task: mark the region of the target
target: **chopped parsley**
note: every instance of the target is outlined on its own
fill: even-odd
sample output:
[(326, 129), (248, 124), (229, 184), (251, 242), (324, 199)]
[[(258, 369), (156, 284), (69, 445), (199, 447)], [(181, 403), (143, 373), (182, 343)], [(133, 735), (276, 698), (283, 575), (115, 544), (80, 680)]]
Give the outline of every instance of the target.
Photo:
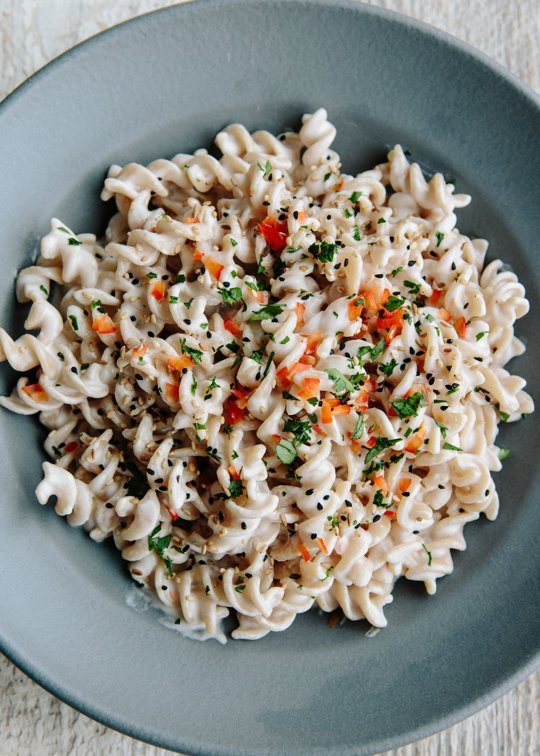
[(339, 370), (334, 368), (330, 368), (325, 370), (325, 371), (334, 384), (334, 389), (336, 394), (340, 395), (349, 392), (356, 390), (354, 384), (343, 375)]
[(356, 241), (360, 241), (361, 237), (360, 236), (360, 231), (358, 227), (356, 226), (353, 233), (353, 239)]
[(224, 303), (232, 305), (242, 300), (242, 291), (240, 287), (234, 287), (230, 288), (218, 288), (218, 292), (219, 292), (222, 298)]
[(437, 245), (436, 245), (438, 248), (444, 239), (445, 235), (443, 232), (437, 231), (435, 235), (437, 240)]
[(462, 451), (462, 449), (449, 443), (445, 443), (443, 446), (443, 449), (447, 450), (458, 451)]
[(450, 395), (456, 392), (459, 388), (459, 384), (454, 382), (455, 383), (450, 384), (446, 386), (447, 390), (447, 395)]
[(392, 408), (401, 419), (407, 419), (405, 418), (416, 416), (418, 412), (419, 407), (425, 405), (426, 401), (424, 394), (421, 392), (414, 392), (412, 395), (405, 399), (401, 397), (390, 403)]
[(148, 537), (148, 547), (150, 551), (155, 551), (163, 561), (167, 569), (169, 576), (173, 575), (171, 559), (164, 556), (165, 549), (169, 547), (172, 538), (171, 534), (164, 536), (155, 537), (162, 527), (159, 523)]
[(182, 348), (182, 352), (191, 358), (193, 362), (197, 364), (201, 362), (201, 357), (202, 359), (203, 354), (202, 350), (194, 348), (188, 346), (185, 339), (180, 339), (181, 346)]
[(169, 300), (169, 304), (174, 304), (178, 303), (179, 299), (177, 296), (170, 296), (168, 302)]
[(351, 436), (353, 439), (357, 439), (361, 438), (365, 430), (365, 426), (364, 419), (363, 415), (359, 415), (359, 416), (356, 422), (355, 427), (353, 431)]
[(295, 446), (309, 443), (311, 439), (311, 423), (308, 421), (304, 421), (296, 419), (287, 419), (284, 423), (284, 431), (293, 434), (294, 438), (293, 442)]
[(476, 334), (476, 341), (478, 341), (490, 332), (488, 331), (484, 331)]
[(239, 244), (238, 243), (234, 238), (230, 237), (230, 242), (233, 247), (235, 247)]
[(391, 272), (391, 276), (394, 277), (403, 270), (403, 266), (399, 266), (401, 267), (396, 268)]
[(268, 159), (263, 167), (259, 161), (257, 164), (259, 169), (263, 174), (263, 178), (267, 179), (269, 175), (270, 175), (272, 170), (272, 166), (269, 160)]
[(68, 244), (71, 246), (81, 246), (82, 244), (83, 243), (73, 237), (70, 237), (68, 240)]
[(404, 285), (410, 289), (410, 293), (414, 295), (418, 294), (420, 292), (421, 288), (422, 285), (419, 283), (415, 283), (409, 280), (405, 280)]
[(273, 363), (273, 360), (275, 356), (275, 352), (273, 351), (272, 351), (269, 356), (265, 367), (263, 373), (262, 377), (263, 379), (267, 376), (270, 369), (270, 367)]
[[(285, 399), (290, 400), (297, 401), (297, 398), (287, 391), (283, 391), (282, 393), (282, 397)], [(317, 402), (318, 404), (318, 399)]]
[(296, 458), (298, 456), (296, 448), (292, 442), (282, 438), (276, 447), (276, 453), (279, 460), (283, 463), (287, 465), (291, 464)]
[(266, 290), (265, 284), (264, 283), (257, 280), (253, 281), (249, 281), (245, 279), (244, 278), (244, 283), (251, 289), (255, 291), (262, 291)]
[(41, 285), (40, 284), (39, 289), (45, 294), (43, 295), (48, 296), (48, 291), (45, 286)]
[(366, 455), (365, 459), (365, 463), (368, 464), (380, 453), (384, 450), (393, 446), (401, 440), (398, 438), (394, 439), (390, 439), (382, 437), (378, 437), (376, 441), (375, 445), (370, 449)]
[(505, 446), (501, 446), (499, 450), (499, 459), (502, 461), (506, 459), (509, 455), (510, 454), (510, 450), (506, 447)]
[(425, 551), (428, 557), (428, 566), (431, 566), (432, 564), (432, 555), (431, 553), (424, 544), (422, 544), (423, 548)]
[(508, 421), (510, 416), (509, 413), (504, 412), (500, 411), (500, 417), (503, 422), (507, 422)]
[(285, 308), (285, 305), (274, 304), (270, 304), (252, 313), (248, 319), (248, 322), (261, 321), (266, 319), (273, 318), (282, 313)]
[(396, 367), (397, 367), (398, 363), (394, 358), (387, 363), (379, 364), (378, 367), (385, 375), (390, 376), (393, 372)]
[(379, 488), (374, 495), (373, 503), (378, 507), (385, 507), (390, 506), (385, 504), (382, 491)]
[(332, 262), (337, 251), (337, 245), (334, 243), (323, 242), (312, 244), (309, 248), (309, 252), (317, 259), (321, 262)]
[(442, 438), (444, 439), (446, 438), (448, 427), (443, 424), (435, 420), (436, 424), (439, 428), (441, 433)]
[(79, 326), (78, 325), (78, 321), (75, 315), (68, 315), (68, 317), (71, 322), (73, 330), (78, 331)]
[(401, 308), (405, 303), (404, 299), (393, 295), (392, 294), (384, 305), (385, 309), (391, 312)]
[(231, 497), (235, 498), (241, 495), (243, 491), (243, 486), (242, 482), (239, 478), (237, 479), (232, 479), (229, 484), (228, 489), (229, 487), (229, 492)]
[(357, 202), (360, 197), (362, 196), (362, 192), (360, 191), (355, 191), (350, 195), (349, 200), (353, 204)]

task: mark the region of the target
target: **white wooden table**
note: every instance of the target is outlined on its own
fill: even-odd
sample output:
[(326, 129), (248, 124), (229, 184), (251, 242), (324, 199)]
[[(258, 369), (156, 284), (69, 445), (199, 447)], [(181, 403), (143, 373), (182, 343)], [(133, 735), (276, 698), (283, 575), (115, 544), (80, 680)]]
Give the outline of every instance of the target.
[[(131, 16), (173, 3), (166, 0), (0, 0), (0, 100), (17, 85), (49, 60), (81, 40)], [(68, 754), (96, 754), (157, 756), (168, 752), (133, 740), (93, 721), (62, 703), (36, 685), (4, 658), (0, 657), (0, 753), (64, 756)], [(536, 90), (540, 91), (540, 0), (373, 0), (372, 4), (381, 6), (420, 18), (465, 40), (497, 60)], [(437, 754), (461, 756), (491, 755), (532, 756), (540, 754), (540, 671), (498, 701), (463, 722), (420, 742), (389, 752), (393, 756), (433, 756)]]

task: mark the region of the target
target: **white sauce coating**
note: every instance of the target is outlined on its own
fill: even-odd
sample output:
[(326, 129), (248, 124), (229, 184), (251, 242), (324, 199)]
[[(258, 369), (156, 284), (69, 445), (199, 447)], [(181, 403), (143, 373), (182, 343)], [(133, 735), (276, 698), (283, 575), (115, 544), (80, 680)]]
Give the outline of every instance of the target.
[(500, 420), (513, 421), (534, 409), (522, 378), (508, 374), (504, 364), (525, 351), (512, 326), (530, 307), (518, 278), (497, 259), (483, 268), (487, 241), (466, 237), (457, 230), (455, 211), (471, 202), (438, 173), (428, 182), (398, 145), (389, 153), (387, 162), (353, 177), (342, 172), (338, 155), (329, 148), (336, 132), (323, 109), (303, 117), (300, 131), (279, 136), (234, 124), (217, 135), (219, 161), (202, 150), (142, 165), (111, 166), (101, 198), (114, 198), (118, 211), (109, 223), (103, 245), (91, 234), (78, 235), (54, 218), (36, 264), (22, 271), (17, 280), (17, 300), (31, 303), (25, 334), (16, 341), (0, 328), (0, 357), (24, 375), (2, 405), (21, 414), (35, 414), (49, 431), (44, 447), (50, 457), (36, 495), (41, 504), (56, 496), (56, 511), (100, 541), (111, 536), (133, 574), (168, 608), (172, 626), (194, 637), (223, 637), (220, 624), (233, 608), (239, 621), (232, 637), (253, 640), (286, 628), (313, 605), (382, 627), (396, 578), (422, 581), (432, 594), (438, 578), (453, 571), (451, 549), (465, 549), (463, 526), (481, 515), (495, 519), (499, 501), (490, 472), (499, 470), (505, 451), (494, 445)]

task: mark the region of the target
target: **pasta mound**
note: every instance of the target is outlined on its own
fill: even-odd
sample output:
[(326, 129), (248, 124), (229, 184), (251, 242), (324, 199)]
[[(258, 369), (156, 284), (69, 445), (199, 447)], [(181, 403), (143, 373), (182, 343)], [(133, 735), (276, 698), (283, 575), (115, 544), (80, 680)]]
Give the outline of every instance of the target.
[(112, 536), (134, 579), (150, 588), (184, 631), (222, 639), (221, 620), (235, 609), (239, 623), (232, 637), (252, 640), (285, 628), (313, 606), (382, 628), (396, 579), (421, 580), (432, 594), (438, 578), (453, 571), (451, 549), (464, 550), (463, 526), (481, 515), (495, 519), (499, 500), (490, 472), (499, 470), (507, 450), (494, 445), (500, 420), (513, 421), (534, 410), (523, 379), (509, 374), (503, 366), (525, 349), (513, 332), (514, 321), (529, 310), (522, 284), (498, 259), (484, 267), (487, 241), (468, 238), (457, 230), (455, 211), (471, 201), (438, 173), (428, 181), (399, 145), (390, 151), (386, 162), (354, 177), (342, 172), (338, 155), (330, 148), (336, 133), (323, 109), (303, 117), (300, 130), (276, 136), (231, 124), (216, 136), (220, 160), (201, 150), (142, 165), (111, 166), (101, 197), (117, 204), (102, 244), (92, 234), (77, 234), (54, 218), (37, 261), (17, 276), (17, 299), (32, 304), (25, 326), (30, 331), (15, 341), (0, 329), (0, 357), (25, 374), (2, 405), (20, 414), (36, 414), (49, 431), (38, 499), (43, 505), (54, 495), (58, 512), (99, 542)]

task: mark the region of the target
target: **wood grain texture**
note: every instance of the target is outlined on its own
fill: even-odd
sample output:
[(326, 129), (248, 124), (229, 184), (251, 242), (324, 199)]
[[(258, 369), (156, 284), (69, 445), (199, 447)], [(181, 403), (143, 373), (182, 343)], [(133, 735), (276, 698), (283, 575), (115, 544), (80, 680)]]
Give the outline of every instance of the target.
[[(14, 0), (0, 0), (0, 100), (33, 72), (57, 55), (83, 39), (135, 15), (174, 3), (160, 0)], [(159, 756), (170, 752), (149, 746), (113, 731), (78, 713), (40, 688), (4, 658), (0, 657), (0, 754), (29, 754), (41, 756), (63, 756), (69, 754), (109, 754), (113, 756)], [(540, 0), (486, 0), (474, 2), (462, 0), (375, 0), (371, 4), (378, 5), (419, 18), (468, 42), (499, 62), (536, 90), (540, 90)], [(474, 716), (438, 734), (411, 745), (387, 752), (387, 756), (534, 756), (540, 753), (540, 671), (506, 695)]]

